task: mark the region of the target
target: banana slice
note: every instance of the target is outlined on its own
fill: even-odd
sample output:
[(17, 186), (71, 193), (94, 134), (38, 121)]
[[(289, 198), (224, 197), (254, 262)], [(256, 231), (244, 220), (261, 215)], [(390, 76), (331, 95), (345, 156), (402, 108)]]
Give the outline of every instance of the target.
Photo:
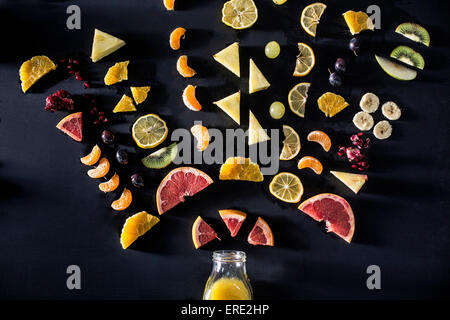
[(353, 118), (353, 122), (356, 127), (360, 130), (365, 131), (369, 130), (373, 127), (374, 123), (374, 119), (373, 118), (369, 113), (363, 111), (359, 111)]
[(382, 113), (387, 119), (392, 120), (398, 120), (401, 116), (401, 111), (397, 104), (391, 101), (388, 101), (382, 105)]
[(392, 133), (392, 127), (390, 123), (388, 121), (384, 120), (379, 122), (374, 126), (373, 132), (376, 138), (382, 140), (386, 139), (390, 137)]
[(378, 109), (380, 101), (378, 97), (374, 94), (369, 92), (363, 95), (360, 101), (360, 106), (362, 110), (368, 113), (372, 113), (376, 111)]

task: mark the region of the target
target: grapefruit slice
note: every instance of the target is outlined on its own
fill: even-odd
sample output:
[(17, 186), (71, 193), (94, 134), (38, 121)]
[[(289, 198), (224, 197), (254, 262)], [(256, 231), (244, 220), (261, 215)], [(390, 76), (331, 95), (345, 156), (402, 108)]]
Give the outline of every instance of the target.
[(161, 182), (157, 190), (156, 197), (158, 212), (160, 215), (171, 209), (180, 203), (184, 201), (186, 196), (192, 196), (209, 186), (213, 181), (207, 174), (197, 169), (190, 167), (180, 167), (171, 171)]
[(217, 235), (217, 234), (212, 227), (205, 222), (199, 215), (192, 226), (192, 238), (195, 248), (197, 249), (217, 238), (218, 239), (220, 240)]
[(69, 136), (73, 139), (78, 142), (82, 141), (83, 137), (82, 128), (83, 130), (82, 112), (78, 112), (70, 114), (62, 119), (56, 126), (57, 128)]
[(350, 188), (356, 195), (368, 179), (367, 175), (351, 173), (336, 171), (330, 171), (331, 175), (332, 174), (349, 188)]
[(298, 208), (300, 210), (318, 222), (325, 221), (328, 232), (332, 232), (334, 233), (349, 243), (351, 242), (354, 232), (355, 226), (354, 215), (350, 204), (344, 199), (337, 195), (328, 193), (324, 193), (312, 197), (302, 202)]
[(235, 237), (240, 229), (247, 215), (243, 212), (238, 210), (234, 210), (228, 209), (226, 210), (219, 210), (219, 213), (222, 219), (226, 225), (231, 234), (231, 237)]
[(269, 226), (265, 220), (260, 217), (258, 217), (258, 219), (255, 224), (248, 237), (248, 242), (253, 245), (257, 245), (274, 246), (274, 239), (273, 234)]

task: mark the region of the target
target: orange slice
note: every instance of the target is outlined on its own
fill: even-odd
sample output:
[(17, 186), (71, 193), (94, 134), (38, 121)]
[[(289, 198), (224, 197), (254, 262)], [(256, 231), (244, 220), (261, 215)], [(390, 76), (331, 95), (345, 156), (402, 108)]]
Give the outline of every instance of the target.
[(196, 138), (197, 142), (197, 149), (200, 151), (204, 151), (207, 147), (209, 144), (210, 138), (207, 127), (197, 124), (192, 127), (191, 126), (191, 131), (192, 135)]
[(175, 0), (163, 0), (163, 3), (166, 9), (170, 11), (173, 11), (174, 10)]
[(180, 48), (180, 40), (185, 37), (186, 29), (181, 27), (179, 27), (175, 29), (171, 32), (169, 43), (170, 43), (170, 47), (174, 50), (179, 50)]
[(114, 108), (113, 111), (113, 113), (129, 112), (133, 112), (137, 110), (134, 104), (132, 98), (124, 94), (121, 99)]
[(142, 87), (130, 87), (134, 101), (137, 103), (135, 104), (139, 104), (143, 102), (147, 99), (148, 95), (149, 90), (150, 92), (151, 87), (149, 86), (144, 86)]
[(298, 163), (298, 169), (310, 168), (311, 169), (317, 174), (319, 175), (321, 174), (323, 170), (323, 166), (320, 161), (313, 157), (309, 156), (304, 156), (306, 157), (301, 158)]
[(196, 97), (195, 90), (196, 92), (196, 86), (190, 85), (188, 85), (184, 90), (182, 95), (183, 101), (187, 108), (194, 111), (200, 111), (202, 108), (202, 106), (199, 102)]
[(122, 211), (128, 208), (132, 202), (132, 195), (131, 191), (126, 188), (125, 187), (119, 199), (116, 200), (112, 202), (111, 206), (114, 210), (118, 211)]
[(323, 149), (327, 152), (330, 150), (332, 144), (331, 141), (330, 137), (325, 133), (322, 131), (316, 130), (311, 132), (310, 132), (307, 137), (307, 140), (313, 142), (315, 142), (321, 145)]
[(80, 160), (83, 164), (88, 165), (94, 165), (99, 159), (101, 155), (101, 149), (97, 146), (99, 145), (95, 145), (92, 149), (90, 153), (84, 157), (83, 156)]
[(186, 78), (193, 77), (196, 73), (197, 72), (193, 69), (189, 67), (187, 62), (188, 58), (186, 55), (181, 55), (183, 56), (180, 56), (177, 62), (177, 70), (179, 73), (181, 75)]
[(99, 189), (103, 192), (108, 193), (106, 192), (111, 192), (115, 190), (116, 190), (120, 183), (120, 179), (118, 174), (116, 172), (111, 178), (111, 179), (106, 182), (102, 183), (99, 184)]
[(19, 72), (21, 83), (21, 88), (24, 93), (34, 84), (45, 75), (51, 71), (56, 69), (56, 66), (54, 62), (46, 56), (34, 56), (29, 60), (25, 61), (21, 66)]
[(157, 217), (149, 214), (145, 211), (137, 213), (126, 219), (122, 229), (120, 241), (123, 249), (127, 249), (133, 242), (143, 235), (161, 220)]
[(229, 157), (226, 161), (220, 168), (219, 180), (239, 180), (255, 182), (263, 182), (264, 178), (261, 172), (258, 164), (251, 162), (250, 158), (236, 157)]
[(107, 85), (112, 85), (116, 83), (120, 82), (124, 80), (128, 80), (128, 67), (129, 61), (125, 61), (123, 62), (119, 62), (114, 65), (108, 69), (106, 76), (105, 74), (104, 83)]
[(272, 232), (271, 229), (266, 221), (260, 217), (258, 217), (258, 219), (255, 224), (248, 237), (248, 242), (253, 245), (257, 245), (274, 246), (274, 237)]
[(357, 12), (351, 10), (344, 13), (343, 16), (352, 35), (357, 34), (364, 30), (374, 30), (374, 26), (372, 21), (368, 16), (366, 13), (361, 11)]
[(97, 167), (93, 169), (90, 169), (87, 173), (89, 177), (97, 179), (100, 178), (104, 177), (108, 173), (110, 168), (110, 164), (107, 158), (102, 158), (99, 163)]
[(212, 227), (208, 224), (199, 216), (198, 216), (194, 223), (192, 227), (192, 238), (195, 248), (197, 249), (201, 247), (215, 239), (219, 239), (220, 240), (217, 235), (217, 234)]
[(327, 117), (333, 117), (344, 109), (349, 105), (342, 96), (335, 94), (331, 92), (326, 92), (328, 93), (323, 94), (317, 101), (319, 108), (326, 116)]

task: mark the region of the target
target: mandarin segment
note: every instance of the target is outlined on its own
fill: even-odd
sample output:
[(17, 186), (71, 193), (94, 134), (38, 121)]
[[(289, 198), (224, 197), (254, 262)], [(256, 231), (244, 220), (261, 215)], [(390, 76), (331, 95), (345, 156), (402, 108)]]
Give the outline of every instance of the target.
[(24, 93), (33, 85), (40, 79), (45, 75), (51, 71), (56, 69), (56, 65), (51, 59), (46, 56), (34, 56), (29, 60), (25, 61), (21, 66), (19, 72), (21, 83), (21, 88)]
[(313, 157), (309, 156), (305, 156), (300, 159), (298, 163), (298, 169), (310, 168), (311, 169), (317, 174), (319, 175), (321, 174), (323, 170), (323, 166), (321, 162), (317, 159)]
[(183, 56), (180, 56), (177, 62), (177, 70), (182, 77), (188, 78), (192, 77), (196, 75), (196, 71), (190, 67), (189, 68), (188, 61), (188, 57), (185, 55), (181, 55)]
[(202, 108), (202, 106), (196, 97), (196, 86), (190, 85), (189, 85), (184, 89), (182, 97), (184, 103), (186, 107), (193, 111), (200, 111)]
[(207, 147), (209, 145), (210, 137), (208, 130), (206, 127), (199, 124), (197, 124), (192, 127), (191, 128), (191, 132), (197, 141), (197, 149), (200, 151), (204, 151)]
[(174, 11), (175, 1), (176, 0), (163, 0), (163, 3), (166, 9), (170, 11)]
[(97, 146), (99, 145), (95, 145), (89, 154), (81, 158), (80, 160), (83, 164), (88, 165), (94, 165), (100, 159), (101, 153), (101, 149)]
[(108, 173), (110, 168), (110, 164), (107, 158), (102, 158), (99, 163), (97, 167), (93, 169), (90, 169), (87, 173), (89, 177), (97, 179), (99, 178), (103, 178)]
[(330, 150), (332, 145), (330, 137), (324, 132), (319, 130), (315, 130), (315, 131), (310, 132), (307, 137), (307, 140), (311, 142), (315, 142), (321, 145), (323, 149), (327, 152)]
[(116, 200), (112, 202), (111, 207), (112, 208), (117, 211), (122, 211), (128, 208), (131, 204), (133, 199), (132, 194), (130, 190), (126, 188), (125, 187), (119, 199)]
[(173, 50), (179, 50), (180, 48), (180, 42), (182, 38), (184, 39), (186, 31), (186, 29), (181, 27), (177, 27), (179, 28), (174, 29), (171, 33), (169, 42), (170, 46)]
[(116, 172), (111, 178), (111, 179), (105, 182), (99, 184), (99, 189), (103, 192), (107, 193), (116, 190), (120, 183), (120, 178), (118, 174)]

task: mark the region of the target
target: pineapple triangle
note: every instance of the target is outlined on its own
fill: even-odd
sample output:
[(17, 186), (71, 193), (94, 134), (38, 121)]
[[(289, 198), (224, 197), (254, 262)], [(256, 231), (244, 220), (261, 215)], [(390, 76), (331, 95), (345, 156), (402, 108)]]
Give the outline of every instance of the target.
[(250, 116), (249, 119), (249, 139), (248, 144), (250, 145), (270, 140), (270, 138), (262, 127), (259, 122), (251, 111), (249, 111)]
[(366, 175), (336, 171), (330, 171), (330, 174), (331, 173), (342, 182), (356, 194), (357, 194), (362, 187), (368, 179), (368, 176)]
[(240, 124), (240, 91), (237, 92), (214, 103), (215, 104), (231, 117), (237, 124)]
[(239, 44), (237, 41), (214, 55), (213, 56), (214, 59), (221, 64), (230, 71), (234, 73), (236, 76), (240, 77), (240, 71), (239, 48)]
[(126, 44), (123, 40), (109, 34), (101, 31), (97, 29), (95, 29), (92, 48), (91, 59), (93, 62), (97, 62), (106, 56), (114, 52)]
[(249, 92), (250, 94), (256, 92), (263, 90), (264, 90), (270, 87), (270, 83), (268, 81), (257, 66), (256, 65), (252, 59), (250, 59), (249, 83)]

